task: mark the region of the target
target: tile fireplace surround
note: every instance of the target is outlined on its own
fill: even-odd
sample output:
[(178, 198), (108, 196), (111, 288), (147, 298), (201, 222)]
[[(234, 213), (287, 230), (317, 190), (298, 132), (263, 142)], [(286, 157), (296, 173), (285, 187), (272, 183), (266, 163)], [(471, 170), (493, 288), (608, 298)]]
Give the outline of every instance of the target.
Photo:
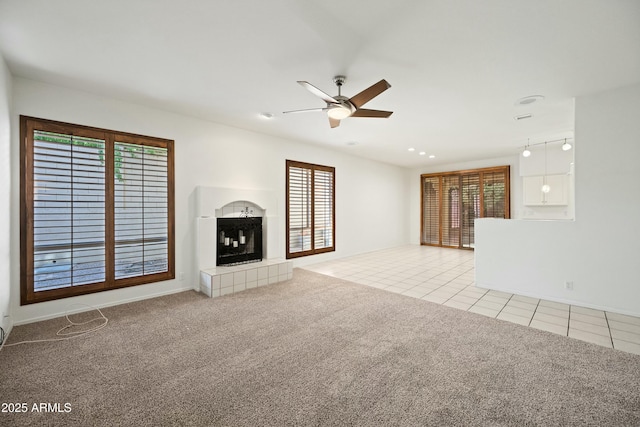
[[(196, 192), (196, 214), (197, 260), (199, 283), (199, 290), (210, 297), (216, 297), (291, 279), (292, 275), (293, 262), (283, 258), (284, 254), (279, 224), (277, 191), (198, 186)], [(217, 266), (216, 257), (218, 237), (217, 218), (238, 218), (248, 213), (252, 216), (262, 217), (263, 233), (263, 261), (226, 266)]]

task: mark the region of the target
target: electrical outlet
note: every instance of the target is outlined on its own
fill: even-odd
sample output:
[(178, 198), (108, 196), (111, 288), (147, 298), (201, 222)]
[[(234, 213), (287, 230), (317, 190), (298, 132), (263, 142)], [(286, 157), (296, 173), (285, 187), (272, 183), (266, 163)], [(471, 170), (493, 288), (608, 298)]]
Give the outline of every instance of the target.
[(184, 272), (179, 272), (179, 281), (182, 281), (180, 282), (184, 281)]
[(569, 290), (573, 290), (573, 281), (565, 281), (565, 289)]

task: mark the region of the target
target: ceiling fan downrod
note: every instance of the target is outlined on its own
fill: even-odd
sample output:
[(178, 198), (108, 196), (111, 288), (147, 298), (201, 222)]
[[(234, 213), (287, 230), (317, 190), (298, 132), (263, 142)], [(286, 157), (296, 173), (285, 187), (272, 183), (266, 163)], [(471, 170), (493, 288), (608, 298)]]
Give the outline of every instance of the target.
[(344, 84), (346, 80), (346, 76), (342, 75), (338, 75), (333, 78), (334, 85), (335, 83), (338, 88), (338, 96), (341, 96), (341, 88), (343, 84)]

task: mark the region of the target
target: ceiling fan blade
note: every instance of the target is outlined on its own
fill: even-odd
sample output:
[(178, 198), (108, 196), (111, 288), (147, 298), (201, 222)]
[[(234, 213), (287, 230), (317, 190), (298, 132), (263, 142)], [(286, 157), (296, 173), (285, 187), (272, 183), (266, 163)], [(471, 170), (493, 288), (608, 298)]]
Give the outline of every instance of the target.
[(388, 118), (394, 112), (390, 111), (377, 110), (363, 109), (358, 109), (350, 116), (353, 117), (359, 117), (382, 118)]
[(319, 97), (329, 104), (337, 104), (338, 102), (337, 100), (332, 97), (316, 87), (305, 81), (298, 81), (299, 84), (305, 88), (310, 92), (316, 96)]
[(340, 124), (340, 120), (329, 117), (329, 120), (331, 128), (335, 128), (339, 126)]
[(366, 103), (386, 90), (392, 86), (385, 80), (383, 78), (382, 80), (350, 98), (350, 102), (357, 108), (359, 108)]
[(284, 111), (283, 114), (296, 113), (315, 112), (320, 111), (324, 111), (328, 109), (326, 108), (313, 108), (311, 109), (304, 109), (296, 110)]

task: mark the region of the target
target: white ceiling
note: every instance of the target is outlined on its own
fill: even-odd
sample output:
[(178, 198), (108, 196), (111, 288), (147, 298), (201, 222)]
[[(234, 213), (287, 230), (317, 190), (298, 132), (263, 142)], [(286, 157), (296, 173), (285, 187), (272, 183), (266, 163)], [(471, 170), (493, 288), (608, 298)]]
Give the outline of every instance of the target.
[[(573, 136), (573, 97), (640, 82), (640, 0), (321, 0), (174, 0), (0, 0), (0, 49), (14, 75), (70, 87), (298, 141), (323, 145), (377, 160), (408, 167), (494, 157), (516, 153), (525, 143)], [(295, 82), (304, 79), (333, 96), (338, 94), (331, 78), (339, 73), (348, 76), (342, 93), (350, 97), (381, 79), (386, 79), (393, 87), (367, 104), (366, 108), (395, 111), (389, 119), (347, 118), (339, 128), (331, 129), (323, 112), (283, 115), (286, 110), (321, 107), (325, 104)], [(543, 94), (544, 101), (525, 107), (515, 105), (517, 98)], [(513, 116), (531, 112), (533, 118), (516, 122)], [(261, 111), (275, 114), (272, 120), (259, 119)], [(421, 150), (436, 156), (435, 160), (416, 154)]]

